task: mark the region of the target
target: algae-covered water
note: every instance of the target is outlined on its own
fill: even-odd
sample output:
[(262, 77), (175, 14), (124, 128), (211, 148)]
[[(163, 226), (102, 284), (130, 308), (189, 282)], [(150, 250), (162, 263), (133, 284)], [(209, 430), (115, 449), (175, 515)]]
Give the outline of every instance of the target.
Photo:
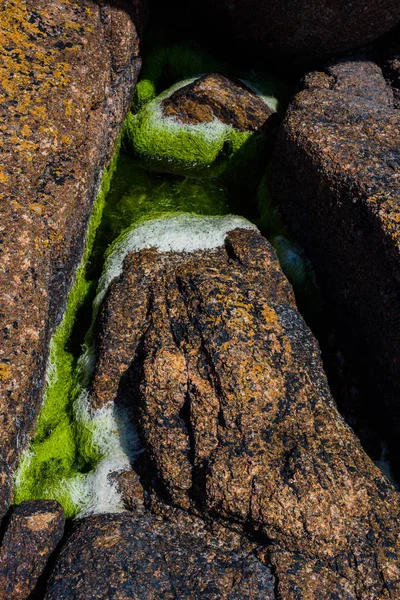
[[(88, 389), (95, 362), (95, 318), (105, 291), (104, 286), (112, 277), (104, 273), (123, 240), (133, 230), (147, 222), (157, 220), (159, 231), (175, 222), (176, 218), (191, 215), (219, 218), (224, 215), (239, 214), (258, 226), (274, 243), (284, 270), (300, 291), (312, 287), (311, 271), (300, 250), (290, 242), (278, 212), (269, 200), (266, 179), (266, 171), (273, 140), (260, 133), (236, 132), (232, 127), (215, 122), (211, 127), (182, 127), (161, 117), (158, 111), (157, 94), (165, 94), (171, 85), (180, 86), (179, 80), (216, 70), (232, 71), (232, 67), (224, 65), (193, 47), (178, 45), (156, 50), (149, 56), (113, 160), (104, 174), (89, 224), (85, 252), (69, 296), (65, 314), (52, 339), (43, 406), (39, 416), (35, 435), (23, 456), (15, 479), (15, 502), (31, 499), (54, 498), (62, 504), (68, 517), (94, 512), (122, 510), (121, 500), (109, 477), (111, 473), (127, 469), (140, 449), (135, 432), (126, 428), (126, 419), (112, 406), (94, 412), (88, 404)], [(275, 109), (285, 100), (285, 86), (267, 75), (248, 70), (244, 75), (269, 105)], [(191, 221), (191, 227), (200, 225), (201, 221)]]

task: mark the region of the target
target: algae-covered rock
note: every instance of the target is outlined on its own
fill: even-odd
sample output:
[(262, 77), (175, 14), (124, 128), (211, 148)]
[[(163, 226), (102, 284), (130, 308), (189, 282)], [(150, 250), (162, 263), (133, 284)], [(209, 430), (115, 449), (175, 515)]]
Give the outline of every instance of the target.
[(2, 162), (0, 170), (1, 200), (0, 236), (1, 240), (0, 277), (1, 281), (0, 300), (0, 519), (4, 513), (10, 500), (12, 475), (19, 455), (34, 427), (41, 401), (51, 336), (61, 319), (76, 268), (82, 257), (88, 220), (98, 191), (102, 172), (109, 162), (128, 108), (140, 66), (138, 46), (141, 29), (140, 2), (99, 3), (92, 0), (10, 0), (0, 5), (0, 83)]
[(145, 451), (137, 457), (133, 467), (142, 475), (148, 495), (211, 521), (217, 521), (265, 545), (265, 561), (275, 569), (277, 597), (287, 600), (298, 597), (306, 600), (376, 598), (396, 597), (400, 591), (399, 546), (399, 495), (367, 456), (335, 407), (322, 367), (319, 348), (297, 310), (290, 285), (282, 273), (272, 246), (245, 222), (179, 216), (173, 219), (142, 223), (117, 243), (108, 263), (98, 302), (104, 300), (98, 319), (97, 361), (87, 402), (97, 411), (114, 405), (131, 411), (131, 428), (138, 432)]
[(277, 116), (276, 112), (277, 100), (271, 97), (267, 97), (244, 84), (218, 74), (214, 74), (198, 78), (182, 81), (172, 87), (144, 106), (134, 115), (130, 115), (128, 123), (128, 135), (131, 146), (137, 159), (148, 168), (160, 171), (203, 177), (220, 175), (229, 168), (230, 172), (238, 171), (259, 161), (265, 151), (265, 144), (269, 136), (275, 129)]

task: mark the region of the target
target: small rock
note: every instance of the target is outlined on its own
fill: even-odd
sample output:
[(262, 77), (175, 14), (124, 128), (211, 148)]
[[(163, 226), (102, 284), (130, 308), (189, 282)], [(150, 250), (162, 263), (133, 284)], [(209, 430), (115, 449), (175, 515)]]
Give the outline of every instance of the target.
[(183, 123), (197, 124), (202, 123), (208, 123), (216, 119), (241, 131), (255, 131), (267, 125), (271, 126), (272, 122), (276, 123), (275, 119), (269, 120), (271, 116), (277, 117), (276, 113), (253, 91), (240, 81), (220, 74), (206, 75), (179, 89), (161, 103), (162, 111), (165, 116), (172, 117)]
[(42, 501), (27, 501), (12, 509), (9, 521), (7, 525), (0, 549), (0, 598), (7, 600), (26, 600), (34, 589), (40, 576), (44, 569), (50, 556), (62, 538), (64, 530), (64, 516), (61, 506), (55, 501), (40, 500)]

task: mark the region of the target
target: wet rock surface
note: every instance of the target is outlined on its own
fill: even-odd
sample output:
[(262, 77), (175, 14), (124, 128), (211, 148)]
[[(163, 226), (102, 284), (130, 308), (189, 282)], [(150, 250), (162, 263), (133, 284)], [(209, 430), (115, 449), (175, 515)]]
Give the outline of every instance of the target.
[(46, 566), (48, 559), (59, 543), (64, 533), (64, 517), (62, 509), (56, 501), (28, 501), (12, 509), (0, 547), (0, 595), (1, 599), (25, 600), (29, 597)]
[(240, 81), (220, 74), (213, 74), (204, 76), (181, 88), (162, 101), (161, 105), (164, 116), (171, 116), (183, 123), (197, 124), (210, 122), (216, 119), (239, 130), (246, 131), (256, 131), (265, 125), (269, 118), (273, 115), (270, 124), (276, 123), (277, 114), (253, 91)]
[(271, 165), (269, 187), (283, 214), (313, 262), (325, 299), (329, 302), (343, 348), (360, 373), (360, 379), (371, 397), (375, 421), (390, 439), (394, 460), (398, 458), (400, 371), (399, 351), (400, 315), (400, 166), (399, 151), (400, 113), (395, 109), (391, 88), (387, 86), (378, 65), (365, 60), (347, 59), (327, 67), (326, 71), (310, 73), (305, 78), (304, 89), (295, 96), (281, 128)]
[(147, 515), (140, 514), (98, 515), (77, 521), (59, 556), (49, 583), (45, 600), (82, 599), (143, 599), (206, 598), (211, 600), (274, 599), (273, 579), (268, 568), (252, 554), (238, 554), (224, 550), (217, 540), (180, 531)]
[(98, 3), (91, 1), (10, 0), (0, 8), (2, 61), (0, 82), (2, 146), (3, 155), (0, 173), (2, 214), (0, 228), (1, 247), (0, 378), (0, 517), (4, 515), (10, 500), (11, 476), (19, 454), (33, 430), (41, 398), (50, 337), (63, 312), (74, 269), (81, 258), (89, 215), (98, 190), (101, 171), (108, 163), (129, 104), (140, 66), (138, 44), (142, 22), (140, 2)]
[(99, 321), (98, 360), (89, 399), (95, 409), (112, 402), (133, 410), (145, 450), (135, 465), (145, 487), (146, 495), (186, 512), (221, 524), (259, 541), (264, 548), (263, 561), (274, 570), (278, 598), (394, 598), (400, 593), (398, 495), (367, 456), (335, 408), (323, 371), (317, 345), (296, 308), (291, 288), (282, 273), (272, 247), (257, 232), (238, 229), (228, 234), (224, 247), (189, 254), (146, 250), (127, 255), (122, 275), (111, 284)]
[(233, 2), (229, 0), (208, 0), (206, 13), (208, 18), (217, 19), (220, 28), (219, 33), (229, 31), (242, 52), (266, 53), (273, 52), (274, 61), (283, 57), (298, 64), (304, 61), (314, 61), (332, 54), (347, 51), (372, 41), (399, 23), (400, 19), (400, 4), (395, 0), (355, 0), (351, 2), (338, 2), (334, 0), (239, 0)]

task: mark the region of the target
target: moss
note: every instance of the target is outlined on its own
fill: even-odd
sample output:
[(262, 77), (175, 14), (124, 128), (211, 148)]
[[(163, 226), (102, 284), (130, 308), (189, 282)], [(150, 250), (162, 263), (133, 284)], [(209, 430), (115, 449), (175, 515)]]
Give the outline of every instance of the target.
[[(82, 463), (76, 429), (80, 426), (74, 420), (72, 402), (76, 381), (74, 376), (76, 362), (73, 354), (66, 349), (66, 344), (72, 332), (77, 311), (84, 301), (90, 285), (85, 276), (86, 268), (94, 242), (97, 229), (100, 223), (112, 175), (115, 169), (120, 146), (119, 140), (115, 155), (109, 167), (104, 172), (99, 192), (94, 204), (89, 224), (83, 258), (77, 270), (74, 283), (70, 292), (64, 316), (53, 337), (50, 348), (49, 364), (46, 389), (42, 408), (39, 415), (35, 435), (22, 459), (16, 475), (15, 498), (16, 504), (28, 499), (54, 498), (60, 501), (65, 508), (67, 517), (75, 514), (70, 501), (65, 501), (65, 494), (60, 492), (59, 481), (74, 474)], [(91, 460), (94, 465), (99, 456), (93, 452), (85, 457), (85, 461)]]

